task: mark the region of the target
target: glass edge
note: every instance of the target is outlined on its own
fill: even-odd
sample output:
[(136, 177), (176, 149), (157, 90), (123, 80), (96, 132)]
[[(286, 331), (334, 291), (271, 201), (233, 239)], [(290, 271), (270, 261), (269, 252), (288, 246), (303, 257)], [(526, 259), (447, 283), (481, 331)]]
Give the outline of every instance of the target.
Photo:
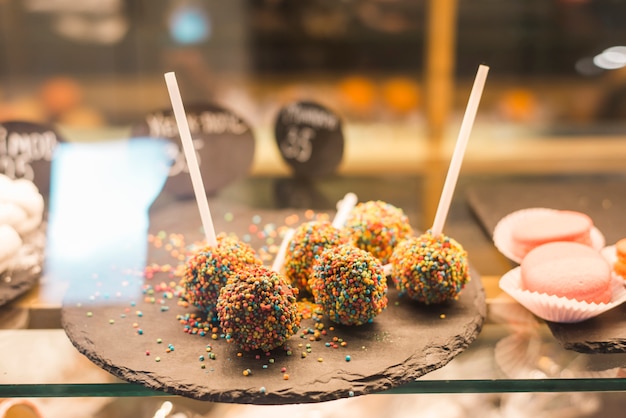
[[(626, 391), (626, 379), (614, 378), (603, 378), (601, 379), (548, 379), (526, 380), (503, 379), (493, 380), (489, 379), (481, 380), (420, 380), (412, 382), (393, 388), (378, 392), (375, 394), (440, 394), (485, 393), (541, 392), (613, 392)], [(166, 392), (131, 383), (89, 384), (78, 384), (0, 384), (0, 398), (40, 398), (73, 397), (153, 397), (176, 396)]]

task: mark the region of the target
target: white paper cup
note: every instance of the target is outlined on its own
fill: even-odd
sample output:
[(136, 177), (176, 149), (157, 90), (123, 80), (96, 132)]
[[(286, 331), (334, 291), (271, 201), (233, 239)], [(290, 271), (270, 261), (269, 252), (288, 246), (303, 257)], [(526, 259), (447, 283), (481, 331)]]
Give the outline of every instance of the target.
[(612, 274), (626, 283), (626, 278), (620, 275), (615, 271), (614, 266), (618, 259), (615, 245), (609, 245), (611, 246), (604, 247), (601, 251), (602, 256), (605, 258), (611, 267)]
[(521, 267), (516, 267), (504, 275), (500, 280), (499, 285), (501, 289), (526, 308), (538, 317), (547, 321), (563, 323), (574, 323), (583, 321), (599, 315), (622, 304), (626, 299), (626, 289), (623, 281), (612, 275), (612, 300), (608, 303), (589, 303), (543, 293), (533, 292), (522, 289), (521, 282)]

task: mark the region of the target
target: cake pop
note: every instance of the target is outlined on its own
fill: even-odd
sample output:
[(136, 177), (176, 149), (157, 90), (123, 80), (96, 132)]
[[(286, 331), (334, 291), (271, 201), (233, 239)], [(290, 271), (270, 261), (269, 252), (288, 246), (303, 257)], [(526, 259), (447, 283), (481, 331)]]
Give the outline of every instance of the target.
[(408, 238), (397, 245), (390, 258), (391, 264), (391, 276), (400, 295), (406, 295), (410, 298), (426, 304), (436, 304), (455, 299), (470, 279), (469, 269), (467, 259), (467, 253), (459, 243), (452, 238), (444, 235), (433, 236), (430, 230), (421, 236)]
[(165, 78), (179, 132), (197, 203), (204, 231), (207, 244), (193, 255), (187, 264), (185, 273), (180, 285), (185, 289), (184, 299), (205, 312), (208, 317), (214, 317), (214, 311), (221, 288), (225, 285), (234, 273), (238, 273), (250, 266), (260, 265), (261, 261), (256, 258), (254, 250), (248, 245), (235, 238), (222, 235), (216, 236), (206, 195), (188, 123), (177, 82), (174, 72), (165, 73)]
[(427, 304), (441, 303), (456, 298), (470, 278), (466, 252), (458, 242), (442, 233), (444, 225), (457, 181), (463, 157), (488, 71), (488, 67), (481, 65), (478, 70), (449, 167), (432, 228), (419, 237), (408, 239), (397, 245), (390, 258), (391, 264), (391, 276), (401, 294), (406, 294), (411, 298)]
[(347, 193), (337, 204), (337, 212), (332, 222), (324, 221), (311, 221), (301, 224), (298, 228), (287, 230), (273, 266), (274, 271), (283, 271), (292, 285), (305, 292), (311, 293), (309, 282), (315, 260), (324, 249), (332, 246), (350, 242), (349, 236), (343, 228), (346, 218), (356, 204), (358, 199), (354, 193)]
[(315, 263), (312, 277), (310, 282), (315, 301), (329, 317), (334, 322), (345, 325), (360, 325), (370, 322), (386, 308), (388, 302), (387, 295), (387, 281), (383, 271), (383, 267), (379, 260), (366, 251), (350, 245), (343, 244), (325, 249)]
[(183, 298), (191, 304), (206, 313), (209, 317), (213, 317), (216, 304), (221, 288), (236, 274), (250, 266), (257, 266), (262, 264), (261, 260), (257, 258), (254, 249), (247, 244), (234, 237), (222, 234), (217, 237), (217, 246), (206, 245), (200, 248), (188, 259), (180, 285), (184, 289)]
[(394, 247), (401, 241), (412, 234), (412, 229), (409, 223), (408, 217), (404, 214), (403, 210), (383, 201), (378, 200), (359, 203), (350, 213), (346, 221), (345, 227), (354, 240), (358, 247), (370, 252), (384, 264), (388, 263), (389, 259)]
[(222, 288), (218, 300), (216, 310), (220, 325), (228, 340), (235, 342), (241, 350), (248, 351), (260, 349), (266, 352), (282, 345), (293, 335), (298, 331), (300, 321), (296, 299), (298, 290), (291, 287), (284, 276), (264, 266), (257, 266), (237, 272), (235, 280), (231, 281)]
[(290, 283), (301, 291), (312, 292), (309, 283), (315, 258), (319, 256), (325, 249), (336, 245), (348, 243), (349, 241), (347, 234), (343, 231), (334, 227), (329, 221), (310, 221), (302, 224), (296, 228), (285, 255), (284, 271), (286, 276)]

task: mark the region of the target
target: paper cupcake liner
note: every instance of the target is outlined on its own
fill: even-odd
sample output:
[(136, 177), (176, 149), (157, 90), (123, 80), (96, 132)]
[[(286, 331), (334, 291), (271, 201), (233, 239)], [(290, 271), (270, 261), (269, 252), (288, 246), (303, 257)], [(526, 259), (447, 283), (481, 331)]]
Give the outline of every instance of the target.
[[(556, 212), (556, 209), (544, 208), (527, 208), (510, 213), (501, 219), (494, 228), (493, 239), (494, 244), (500, 253), (509, 259), (519, 264), (523, 258), (513, 252), (514, 246), (512, 237), (512, 233), (514, 226), (518, 222), (522, 221), (536, 215), (548, 212)], [(605, 238), (601, 231), (594, 226), (590, 232), (590, 236), (593, 248), (599, 251), (605, 246)]]
[(612, 300), (608, 303), (596, 303), (582, 302), (575, 300), (543, 293), (533, 292), (522, 289), (521, 284), (521, 267), (516, 267), (505, 274), (500, 280), (499, 285), (501, 289), (534, 314), (539, 317), (547, 321), (562, 323), (574, 323), (583, 321), (599, 315), (622, 304), (626, 299), (626, 289), (622, 280), (612, 276)]
[(626, 284), (626, 277), (621, 276), (615, 271), (614, 266), (618, 259), (616, 250), (615, 245), (605, 246), (601, 251), (601, 254), (607, 261), (611, 267), (612, 274), (617, 278), (621, 280)]
[(617, 257), (616, 250), (614, 245), (610, 245), (605, 247), (600, 251), (602, 256), (606, 259), (609, 264), (612, 265), (617, 261)]

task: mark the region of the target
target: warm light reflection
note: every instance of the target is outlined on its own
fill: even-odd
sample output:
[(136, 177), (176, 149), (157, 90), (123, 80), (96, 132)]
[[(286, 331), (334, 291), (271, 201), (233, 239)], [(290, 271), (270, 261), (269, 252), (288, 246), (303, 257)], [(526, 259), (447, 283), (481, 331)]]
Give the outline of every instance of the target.
[(164, 418), (168, 416), (171, 412), (173, 408), (173, 404), (166, 400), (156, 412), (154, 415), (154, 418)]
[(597, 67), (608, 70), (623, 68), (626, 64), (626, 46), (616, 46), (604, 50), (603, 52), (593, 57), (593, 62)]

